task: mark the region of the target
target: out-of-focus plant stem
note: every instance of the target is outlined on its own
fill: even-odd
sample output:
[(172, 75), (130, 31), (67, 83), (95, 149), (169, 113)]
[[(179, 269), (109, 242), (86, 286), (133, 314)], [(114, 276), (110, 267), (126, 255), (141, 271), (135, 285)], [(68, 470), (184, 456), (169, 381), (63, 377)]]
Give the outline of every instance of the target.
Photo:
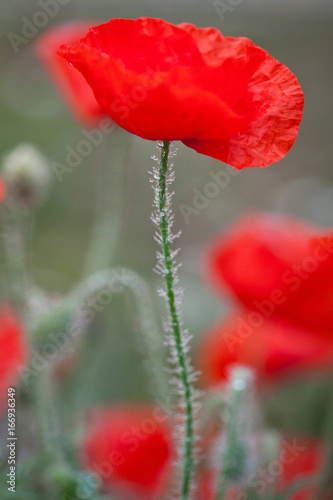
[(316, 497), (319, 500), (326, 500), (333, 497), (333, 388), (330, 393), (330, 397), (325, 425), (324, 434), (324, 442), (326, 446), (326, 456), (324, 464)]
[(52, 371), (50, 366), (46, 366), (41, 372), (36, 375), (34, 382), (36, 409), (38, 418), (41, 441), (45, 456), (49, 461), (64, 463), (64, 458), (63, 453), (58, 436), (58, 424), (56, 420), (56, 412), (54, 406), (53, 396)]
[[(227, 389), (227, 395), (228, 399), (224, 407), (222, 451), (222, 457), (216, 497), (217, 500), (225, 500), (227, 495), (228, 488), (232, 484), (244, 485), (247, 479), (248, 465), (250, 458), (249, 439), (256, 414), (254, 411), (255, 407), (253, 388), (253, 374), (249, 369), (239, 366), (233, 366), (230, 372), (230, 378)], [(251, 458), (255, 461), (255, 456)]]
[[(165, 401), (168, 385), (165, 374), (161, 369), (163, 362), (163, 345), (161, 341), (161, 337), (155, 316), (148, 286), (142, 277), (130, 269), (120, 268), (109, 268), (98, 272), (83, 281), (60, 303), (47, 313), (37, 318), (31, 328), (33, 342), (37, 345), (43, 345), (43, 341), (47, 342), (49, 333), (60, 332), (69, 341), (64, 344), (64, 352), (59, 351), (58, 361), (62, 361), (66, 354), (66, 349), (72, 347), (71, 339), (77, 343), (78, 337), (78, 328), (83, 331), (82, 327), (86, 316), (90, 309), (95, 314), (94, 306), (98, 304), (99, 293), (103, 291), (111, 296), (120, 293), (127, 289), (132, 293), (135, 304), (135, 311), (138, 317), (138, 322), (140, 327), (141, 339), (147, 358), (148, 376), (152, 391), (157, 401)], [(79, 320), (81, 315), (83, 319)]]
[(4, 226), (5, 232), (3, 238), (7, 264), (9, 289), (8, 294), (13, 300), (18, 312), (22, 315), (26, 301), (29, 280), (28, 276), (26, 259), (27, 249), (28, 230), (30, 229), (31, 221), (31, 214), (25, 214), (18, 210), (13, 206), (9, 206), (5, 218)]
[(84, 267), (83, 276), (86, 277), (93, 273), (106, 268), (113, 263), (114, 258), (120, 236), (121, 231), (124, 201), (124, 182), (126, 170), (125, 169), (130, 148), (130, 135), (125, 133), (121, 130), (115, 130), (111, 136), (111, 141), (108, 141), (107, 146), (110, 146), (107, 151), (100, 160), (101, 164), (94, 166), (96, 173), (95, 206), (95, 219), (93, 223), (93, 227)]

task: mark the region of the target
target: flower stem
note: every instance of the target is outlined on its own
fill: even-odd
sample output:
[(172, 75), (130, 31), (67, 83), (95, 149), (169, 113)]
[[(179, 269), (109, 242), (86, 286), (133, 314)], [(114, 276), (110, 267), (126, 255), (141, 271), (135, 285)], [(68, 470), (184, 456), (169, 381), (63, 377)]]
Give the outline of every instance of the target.
[(152, 303), (148, 286), (144, 279), (136, 273), (123, 269), (123, 272), (127, 278), (127, 286), (132, 292), (136, 306), (141, 332), (142, 338), (144, 342), (144, 348), (147, 356), (149, 381), (151, 391), (157, 402), (164, 401), (168, 391), (168, 383), (166, 375), (161, 369), (161, 364), (163, 361), (163, 345), (160, 339), (159, 330)]
[(102, 157), (97, 169), (95, 220), (93, 224), (92, 233), (83, 272), (83, 277), (85, 278), (98, 271), (106, 268), (113, 263), (121, 235), (121, 231), (124, 203), (124, 191), (125, 169), (130, 149), (128, 134), (123, 134), (120, 130), (112, 133), (112, 142), (111, 146), (112, 158), (113, 159)]
[(135, 304), (135, 309), (137, 316), (134, 321), (139, 325), (141, 335), (140, 344), (143, 343), (143, 351), (145, 352), (147, 360), (147, 374), (152, 392), (157, 401), (164, 401), (167, 393), (167, 381), (165, 375), (160, 369), (163, 362), (163, 345), (160, 339), (160, 334), (152, 303), (149, 289), (147, 284), (141, 276), (132, 270), (122, 267), (116, 267), (103, 270), (93, 275), (79, 285), (73, 293), (74, 301), (83, 303), (83, 313), (85, 310), (85, 303), (86, 299), (95, 295), (100, 291), (104, 290), (114, 294), (121, 293), (124, 289), (128, 289), (132, 294)]
[(54, 360), (56, 364), (66, 358), (67, 350), (75, 350), (81, 336), (77, 332), (83, 332), (87, 325), (85, 318), (89, 300), (98, 300), (99, 293), (103, 291), (111, 296), (121, 293), (127, 288), (131, 293), (135, 304), (135, 323), (139, 326), (141, 335), (140, 344), (146, 355), (148, 363), (146, 364), (147, 372), (152, 392), (158, 402), (165, 401), (167, 393), (167, 383), (166, 374), (160, 368), (163, 361), (163, 346), (148, 286), (144, 279), (132, 270), (121, 267), (115, 267), (102, 270), (90, 276), (83, 281), (60, 303), (43, 315), (39, 315), (31, 324), (31, 336), (35, 345), (42, 346), (44, 340), (49, 338), (47, 334), (51, 332), (67, 332), (69, 342), (65, 344), (65, 348), (59, 351), (58, 357)]
[(8, 271), (9, 293), (18, 311), (22, 314), (25, 307), (27, 290), (29, 281), (26, 262), (27, 230), (30, 226), (29, 215), (25, 215), (21, 213), (12, 206), (10, 206), (5, 217), (5, 227), (4, 242), (6, 259)]
[(170, 141), (163, 141), (161, 148), (161, 157), (158, 172), (157, 189), (158, 187), (158, 218), (160, 231), (163, 262), (163, 271), (166, 289), (166, 298), (171, 322), (170, 326), (173, 336), (182, 388), (182, 394), (184, 398), (185, 422), (184, 450), (182, 454), (184, 460), (183, 465), (183, 473), (181, 495), (181, 499), (185, 500), (189, 498), (193, 465), (193, 452), (194, 430), (193, 426), (194, 422), (192, 396), (191, 375), (186, 356), (186, 349), (184, 349), (184, 342), (177, 304), (175, 286), (176, 267), (174, 261), (171, 248), (170, 213), (171, 208), (169, 205), (170, 197), (167, 189), (168, 181), (168, 163), (170, 151)]
[(319, 499), (323, 499), (328, 498), (332, 495), (333, 491), (333, 477), (332, 473), (333, 467), (333, 391), (331, 391), (327, 413), (324, 440), (326, 442), (327, 450), (324, 464), (320, 479), (320, 482), (317, 494)]
[(243, 490), (247, 482), (249, 471), (249, 463), (253, 464), (258, 463), (256, 452), (257, 447), (253, 448), (254, 438), (258, 415), (257, 414), (255, 397), (253, 387), (253, 375), (251, 371), (245, 367), (234, 365), (230, 371), (229, 382), (227, 388), (227, 401), (224, 410), (222, 442), (222, 455), (221, 468), (218, 480), (217, 496), (217, 500), (225, 500), (228, 495), (228, 490), (231, 485), (237, 485), (238, 489)]
[(42, 444), (46, 461), (58, 463), (64, 462), (63, 452), (61, 446), (58, 433), (58, 428), (56, 420), (53, 397), (53, 390), (51, 378), (52, 377), (50, 367), (46, 367), (43, 373), (38, 374), (34, 382), (35, 398), (35, 402)]

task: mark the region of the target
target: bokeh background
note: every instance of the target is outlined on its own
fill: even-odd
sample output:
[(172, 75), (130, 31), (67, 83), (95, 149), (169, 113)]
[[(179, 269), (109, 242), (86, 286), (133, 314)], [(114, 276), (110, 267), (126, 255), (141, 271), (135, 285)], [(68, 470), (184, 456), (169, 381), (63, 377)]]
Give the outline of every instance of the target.
[[(329, 0), (262, 0), (224, 1), (229, 9), (223, 13), (217, 2), (192, 0), (68, 0), (39, 33), (65, 21), (78, 19), (107, 20), (117, 17), (134, 18), (142, 16), (159, 17), (174, 23), (191, 22), (201, 26), (214, 26), (227, 35), (248, 37), (290, 68), (300, 81), (305, 97), (304, 116), (296, 143), (288, 155), (277, 164), (264, 169), (249, 169), (231, 177), (228, 185), (202, 209), (185, 221), (180, 210), (181, 203), (192, 207), (196, 191), (203, 192), (212, 172), (217, 174), (227, 168), (222, 163), (196, 153), (181, 144), (175, 161), (176, 177), (174, 204), (177, 230), (182, 228), (180, 279), (185, 288), (184, 309), (185, 322), (195, 337), (199, 336), (212, 321), (228, 311), (230, 305), (214, 295), (205, 284), (201, 270), (201, 253), (208, 241), (231, 224), (239, 215), (250, 210), (262, 210), (295, 215), (322, 226), (333, 226), (333, 204), (332, 89), (333, 3)], [(54, 174), (49, 198), (37, 211), (31, 243), (29, 264), (37, 283), (54, 295), (66, 293), (80, 278), (96, 212), (96, 192), (95, 181), (102, 164), (112, 166), (122, 160), (126, 180), (123, 196), (123, 216), (120, 238), (114, 262), (135, 270), (147, 280), (152, 291), (157, 316), (164, 315), (164, 303), (154, 292), (160, 280), (152, 271), (155, 261), (156, 244), (153, 240), (154, 227), (150, 221), (152, 192), (148, 172), (152, 166), (151, 155), (156, 154), (155, 144), (118, 131), (107, 136), (77, 168), (60, 182)], [(82, 125), (77, 123), (35, 55), (33, 48), (37, 35), (15, 53), (8, 37), (9, 33), (21, 34), (24, 18), (30, 20), (41, 7), (36, 0), (1, 0), (0, 77), (0, 157), (22, 142), (30, 142), (37, 146), (50, 161), (63, 163), (68, 145), (74, 148), (84, 138)], [(125, 293), (114, 297), (111, 304), (96, 318), (61, 389), (64, 421), (70, 423), (88, 407), (110, 401), (149, 398), (148, 387), (140, 346), (137, 322), (130, 297)], [(300, 422), (296, 397), (312, 397), (316, 393), (319, 407), (326, 395), (319, 390), (314, 379), (306, 381), (303, 376), (302, 384), (308, 388), (301, 393), (289, 387), (281, 390), (280, 401), (294, 400), (288, 413), (281, 414), (277, 403), (267, 408), (267, 418), (276, 425), (299, 426)], [(307, 418), (303, 413), (304, 428), (316, 429), (317, 421), (310, 410)], [(6, 288), (2, 286), (1, 294), (6, 296)]]

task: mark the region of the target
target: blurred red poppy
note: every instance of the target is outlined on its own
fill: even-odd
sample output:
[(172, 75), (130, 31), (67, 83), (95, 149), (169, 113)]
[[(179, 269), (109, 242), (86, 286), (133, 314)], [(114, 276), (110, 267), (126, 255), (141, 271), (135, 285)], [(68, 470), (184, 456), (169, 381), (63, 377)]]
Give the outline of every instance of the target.
[[(282, 473), (278, 480), (280, 488), (283, 489), (290, 487), (295, 481), (306, 478), (309, 479), (319, 474), (323, 464), (324, 452), (324, 448), (322, 442), (314, 439), (284, 436), (281, 441), (279, 458), (283, 469)], [(290, 497), (290, 500), (308, 500), (315, 498), (314, 493), (316, 487), (315, 483), (312, 485), (304, 488)]]
[(6, 400), (8, 388), (14, 386), (18, 380), (19, 372), (19, 368), (27, 361), (28, 355), (23, 327), (13, 310), (7, 306), (2, 305), (0, 308), (0, 410), (3, 408), (5, 399)]
[(309, 225), (299, 220), (286, 217), (263, 214), (246, 215), (235, 223), (231, 229), (217, 238), (209, 245), (205, 257), (205, 275), (208, 281), (214, 288), (223, 293), (228, 290), (247, 307), (256, 310), (266, 318), (279, 317), (317, 331), (325, 331), (332, 330), (333, 322), (333, 231)]
[(159, 407), (140, 406), (133, 405), (122, 405), (94, 410), (87, 422), (81, 448), (81, 461), (84, 467), (98, 473), (106, 490), (118, 492), (136, 499), (152, 499), (159, 498), (168, 477), (172, 463), (172, 441), (169, 429), (166, 422), (167, 417)]
[(311, 331), (286, 321), (278, 318), (266, 319), (257, 311), (245, 309), (211, 326), (200, 339), (197, 351), (197, 362), (202, 374), (203, 382), (209, 385), (217, 385), (227, 378), (229, 366), (234, 363), (242, 364), (253, 368), (260, 381), (285, 376), (290, 372), (310, 370), (329, 367), (333, 366), (333, 336), (330, 331), (324, 332)]
[(85, 125), (92, 126), (96, 124), (105, 114), (97, 102), (91, 89), (81, 74), (69, 65), (57, 55), (60, 43), (72, 44), (79, 40), (84, 36), (92, 22), (81, 21), (79, 22), (73, 22), (64, 24), (51, 29), (38, 38), (35, 48), (38, 55), (78, 121)]
[(3, 201), (6, 195), (6, 187), (3, 179), (0, 175), (0, 204)]
[(184, 23), (176, 26), (159, 19), (141, 18), (136, 20), (126, 19), (112, 19), (108, 23), (93, 27), (81, 41), (70, 45), (64, 38), (59, 54), (72, 64), (82, 73), (93, 90), (97, 100), (106, 113), (124, 129), (145, 139), (154, 140), (180, 140), (186, 145), (201, 153), (228, 163), (238, 169), (255, 166), (266, 166), (284, 157), (294, 143), (302, 116), (303, 94), (297, 79), (288, 69), (247, 38), (225, 37), (215, 28), (198, 28), (191, 24)]

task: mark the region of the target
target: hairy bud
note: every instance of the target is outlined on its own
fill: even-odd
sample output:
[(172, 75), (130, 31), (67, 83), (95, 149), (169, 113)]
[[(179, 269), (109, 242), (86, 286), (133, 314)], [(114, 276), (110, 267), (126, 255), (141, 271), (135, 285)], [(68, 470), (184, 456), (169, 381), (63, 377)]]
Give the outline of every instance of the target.
[(51, 177), (48, 162), (40, 152), (32, 144), (22, 144), (18, 146), (4, 158), (2, 166), (2, 171), (6, 184), (9, 195), (18, 206), (25, 209), (33, 208), (39, 204), (45, 197), (50, 183)]

